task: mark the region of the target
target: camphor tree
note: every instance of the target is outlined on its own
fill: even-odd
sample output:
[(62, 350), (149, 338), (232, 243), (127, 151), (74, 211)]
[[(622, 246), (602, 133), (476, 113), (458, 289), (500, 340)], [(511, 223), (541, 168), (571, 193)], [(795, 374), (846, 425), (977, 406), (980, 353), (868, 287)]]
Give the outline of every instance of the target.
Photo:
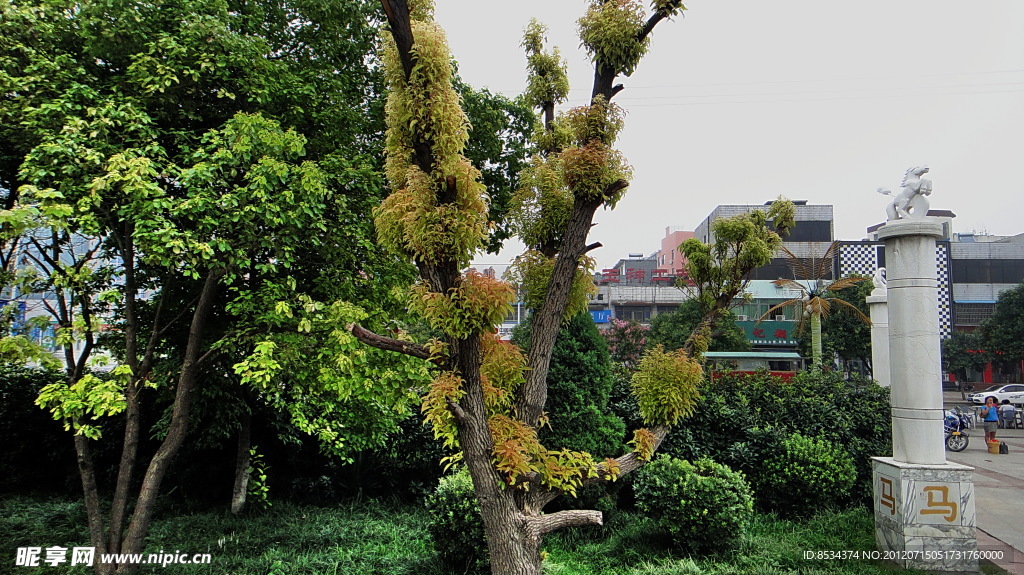
[(986, 320), (981, 327), (981, 337), (982, 343), (990, 358), (1001, 361), (1016, 362), (1024, 361), (1024, 282), (1010, 289), (1000, 293), (992, 316)]
[[(255, 387), (263, 401), (286, 410), (293, 425), (336, 446), (358, 427), (375, 435), (409, 403), (408, 383), (424, 370), (420, 362), (375, 362), (384, 352), (352, 354), (345, 363), (332, 361), (357, 342), (340, 326), (368, 315), (353, 304), (385, 300), (393, 277), (412, 267), (383, 253), (367, 236), (366, 206), (379, 204), (381, 187), (365, 143), (378, 141), (372, 117), (374, 70), (366, 56), (374, 46), (375, 5), (292, 0), (251, 3), (198, 0), (165, 0), (158, 9), (142, 10), (132, 0), (21, 0), (0, 4), (0, 183), (7, 192), (0, 233), (28, 247), (22, 271), (4, 276), (24, 291), (48, 293), (66, 366), (64, 381), (43, 390), (37, 401), (73, 432), (90, 536), (97, 555), (141, 553), (163, 481), (190, 430), (196, 393), (211, 375), (237, 364), (238, 378)], [(110, 486), (92, 458), (97, 440), (114, 443), (121, 457)], [(142, 439), (157, 431), (141, 407), (159, 400), (168, 397), (168, 418), (153, 452)], [(86, 372), (103, 335), (118, 364), (107, 381)], [(124, 419), (123, 434), (103, 433), (103, 424), (113, 415)], [(138, 566), (96, 562), (96, 572), (129, 572)], [(376, 384), (401, 381), (388, 391)]]
[[(562, 322), (586, 307), (586, 295), (591, 286), (589, 252), (600, 244), (586, 242), (596, 208), (615, 205), (628, 186), (629, 168), (613, 144), (622, 123), (621, 111), (610, 101), (624, 87), (613, 84), (617, 75), (631, 74), (646, 51), (654, 26), (684, 9), (678, 0), (657, 0), (648, 18), (637, 1), (593, 1), (579, 24), (582, 41), (595, 64), (591, 103), (556, 117), (554, 111), (569, 89), (558, 54), (543, 53), (543, 26), (531, 23), (524, 41), (530, 65), (528, 96), (543, 115), (545, 128), (536, 138), (539, 153), (535, 156), (512, 203), (517, 212), (512, 225), (530, 249), (517, 263), (514, 274), (533, 312), (531, 338), (525, 351), (495, 337), (495, 327), (508, 312), (514, 294), (507, 283), (465, 269), (475, 253), (484, 246), (488, 225), (479, 173), (462, 154), (469, 127), (452, 88), (451, 58), (442, 31), (433, 20), (429, 1), (381, 0), (390, 26), (384, 57), (389, 90), (386, 174), (393, 191), (375, 213), (379, 242), (417, 265), (422, 279), (410, 289), (408, 305), (444, 336), (423, 346), (378, 335), (354, 323), (349, 328), (368, 345), (416, 356), (433, 363), (436, 373), (424, 397), (422, 409), (437, 435), (455, 447), (470, 473), (482, 514), (494, 574), (540, 574), (542, 536), (562, 527), (601, 524), (601, 512), (574, 509), (544, 515), (544, 506), (562, 493), (574, 494), (585, 482), (613, 480), (648, 461), (671, 425), (692, 409), (702, 372), (698, 359), (684, 351), (669, 354), (658, 349), (643, 356), (633, 384), (647, 428), (635, 431), (631, 453), (598, 462), (587, 453), (542, 446), (537, 437), (547, 397), (546, 382), (553, 344)], [(752, 225), (739, 232), (769, 258), (781, 240), (774, 233)], [(739, 277), (768, 260), (749, 256), (738, 262), (726, 257)], [(712, 294), (708, 288), (710, 316), (717, 316), (719, 300), (731, 303), (735, 294)], [(776, 227), (788, 227), (783, 208)], [(717, 269), (709, 257), (706, 269)]]

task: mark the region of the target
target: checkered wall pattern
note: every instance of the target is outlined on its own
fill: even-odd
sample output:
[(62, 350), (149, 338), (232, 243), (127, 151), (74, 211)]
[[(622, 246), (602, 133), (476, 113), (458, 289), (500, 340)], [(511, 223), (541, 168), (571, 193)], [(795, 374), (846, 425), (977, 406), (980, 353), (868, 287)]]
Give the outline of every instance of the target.
[[(850, 275), (873, 275), (879, 266), (879, 262), (884, 260), (884, 244), (880, 242), (852, 242), (842, 244), (839, 251), (838, 266), (841, 278)], [(941, 241), (936, 243), (936, 266), (938, 289), (938, 302), (939, 324), (940, 333), (942, 338), (951, 337), (953, 328), (952, 303), (952, 289), (949, 270), (949, 246), (947, 241)]]

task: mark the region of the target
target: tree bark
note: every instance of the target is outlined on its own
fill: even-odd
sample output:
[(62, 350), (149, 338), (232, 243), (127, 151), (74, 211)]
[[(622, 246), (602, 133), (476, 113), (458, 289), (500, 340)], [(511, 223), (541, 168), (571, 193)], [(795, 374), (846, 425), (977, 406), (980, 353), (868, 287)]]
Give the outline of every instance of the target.
[(234, 515), (239, 515), (244, 509), (246, 503), (247, 489), (250, 475), (251, 441), (251, 414), (247, 409), (242, 415), (242, 420), (237, 441), (235, 475), (231, 499), (230, 512)]
[(819, 373), (822, 369), (822, 354), (823, 356), (821, 333), (821, 314), (812, 311), (810, 319), (812, 354), (813, 361), (812, 370)]
[[(462, 339), (448, 338), (448, 365), (462, 378), (465, 395), (452, 407), (464, 460), (470, 472), (485, 528), (492, 572), (496, 575), (539, 575), (541, 571), (540, 543), (545, 533), (570, 525), (600, 524), (602, 515), (596, 511), (570, 511), (544, 516), (540, 510), (557, 494), (537, 485), (528, 493), (502, 486), (504, 479), (493, 464), (494, 450), (481, 383), (481, 356), (479, 332)], [(561, 325), (581, 257), (596, 245), (586, 245), (595, 210), (603, 203), (604, 197), (574, 201), (569, 224), (563, 235), (544, 304), (535, 313), (525, 383), (520, 387), (514, 411), (523, 422), (536, 427), (547, 398), (546, 379), (555, 338)], [(407, 80), (417, 64), (407, 0), (380, 0)], [(459, 283), (461, 276), (458, 262), (446, 261), (428, 264), (421, 261), (417, 263), (421, 276), (433, 292), (445, 294)], [(413, 136), (411, 161), (427, 174), (433, 173), (434, 164), (430, 136)], [(608, 102), (622, 87), (613, 85), (618, 71), (599, 65), (593, 91), (594, 100), (601, 96)], [(416, 355), (418, 350), (404, 344), (400, 345), (365, 331), (350, 328), (360, 340), (375, 347)], [(455, 201), (455, 181), (450, 177), (438, 183), (436, 203), (442, 205)], [(637, 33), (645, 37), (662, 17), (658, 16)], [(627, 183), (621, 180), (608, 187), (606, 196), (621, 190)], [(635, 455), (629, 454), (623, 458), (631, 468), (640, 464)], [(545, 107), (545, 121), (550, 123), (554, 109)]]
[(578, 200), (574, 202), (569, 221), (550, 280), (547, 295), (541, 308), (534, 311), (528, 354), (528, 369), (525, 382), (519, 391), (517, 410), (521, 419), (531, 425), (536, 425), (547, 399), (547, 375), (550, 365), (552, 350), (566, 310), (570, 291), (577, 272), (580, 257), (585, 253), (587, 236), (591, 227), (593, 216), (603, 201), (599, 198), (586, 202)]
[[(74, 441), (78, 468), (83, 489), (83, 493), (91, 542), (95, 548), (95, 554), (99, 556), (108, 552), (103, 521), (103, 512), (100, 500), (94, 465), (88, 438), (80, 434), (75, 434)], [(93, 569), (97, 575), (105, 575), (112, 572), (112, 568), (97, 561)]]
[[(197, 380), (204, 328), (209, 315), (220, 274), (210, 270), (206, 276), (200, 297), (193, 314), (188, 336), (188, 341), (178, 380), (171, 420), (166, 437), (152, 458), (145, 473), (133, 515), (121, 545), (122, 553), (141, 553), (144, 539), (150, 523), (161, 483), (188, 430), (191, 396)], [(122, 564), (117, 566), (116, 573), (132, 573), (138, 570), (138, 565)]]
[(120, 553), (122, 535), (129, 505), (129, 491), (137, 457), (140, 434), (140, 422), (139, 387), (138, 382), (134, 376), (125, 391), (126, 405), (126, 413), (124, 436), (120, 463), (110, 510), (110, 516), (107, 548), (109, 553)]

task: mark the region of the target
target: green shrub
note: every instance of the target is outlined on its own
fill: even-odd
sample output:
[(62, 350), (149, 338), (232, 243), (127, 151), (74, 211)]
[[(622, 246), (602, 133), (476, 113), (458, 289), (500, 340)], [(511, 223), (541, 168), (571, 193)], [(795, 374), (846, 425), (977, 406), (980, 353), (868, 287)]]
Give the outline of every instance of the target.
[(709, 457), (744, 472), (755, 491), (759, 493), (765, 455), (777, 451), (779, 442), (790, 433), (799, 433), (829, 441), (842, 447), (853, 460), (857, 476), (855, 486), (836, 502), (842, 505), (857, 503), (870, 507), (872, 478), (871, 457), (891, 455), (891, 421), (888, 389), (870, 380), (855, 376), (847, 380), (836, 372), (814, 373), (804, 372), (787, 382), (765, 374), (723, 376), (702, 386), (701, 395), (694, 412), (671, 431), (659, 451), (688, 460)]
[(483, 571), (488, 563), (483, 523), (478, 503), (474, 493), (471, 478), (467, 470), (462, 469), (458, 473), (441, 478), (435, 492), (426, 498), (426, 506), (431, 515), (431, 522), (427, 527), (439, 556), (445, 563), (464, 572)]
[(61, 422), (55, 421), (50, 413), (34, 404), (40, 390), (47, 385), (64, 381), (60, 372), (3, 364), (0, 368), (0, 437), (3, 437), (4, 453), (0, 460), (0, 493), (23, 492), (57, 492), (80, 493), (82, 485), (76, 481), (78, 476), (71, 434), (64, 431)]
[(766, 454), (758, 486), (758, 500), (761, 505), (784, 516), (810, 516), (823, 508), (836, 507), (846, 500), (857, 477), (852, 457), (840, 447), (827, 441), (795, 433), (782, 440), (779, 450)]
[[(597, 329), (590, 314), (585, 312), (572, 318), (564, 323), (557, 337), (547, 378), (548, 392), (546, 407), (550, 426), (539, 429), (539, 438), (547, 448), (557, 450), (563, 448), (591, 453), (597, 460), (622, 455), (624, 448), (626, 429), (622, 419), (611, 411), (609, 403), (614, 383), (608, 345)], [(514, 330), (512, 341), (525, 350), (528, 345), (532, 324), (529, 318)]]
[(742, 536), (750, 521), (753, 511), (752, 493), (742, 474), (709, 459), (699, 459), (692, 463), (663, 455), (639, 471), (633, 485), (638, 508), (652, 517), (661, 529), (669, 533), (676, 544), (687, 552), (704, 553), (724, 551), (733, 548)]

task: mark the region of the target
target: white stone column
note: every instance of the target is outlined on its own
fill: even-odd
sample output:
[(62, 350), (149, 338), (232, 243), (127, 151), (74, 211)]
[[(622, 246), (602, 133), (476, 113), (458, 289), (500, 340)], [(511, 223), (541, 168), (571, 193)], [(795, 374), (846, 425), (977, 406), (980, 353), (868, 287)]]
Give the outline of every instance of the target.
[[(875, 523), (878, 548), (903, 567), (946, 572), (977, 572), (978, 566), (973, 471), (971, 467), (946, 462), (945, 456), (936, 262), (936, 239), (942, 236), (942, 227), (937, 219), (918, 214), (927, 214), (927, 201), (915, 205), (908, 219), (895, 219), (902, 205), (899, 197), (889, 208), (889, 221), (878, 230), (878, 238), (885, 242), (886, 284), (889, 366), (893, 431), (893, 457), (873, 457)], [(910, 193), (920, 200), (931, 188), (930, 182), (919, 178), (928, 168), (909, 169), (904, 180), (904, 194)]]
[(872, 373), (875, 380), (883, 387), (890, 387), (890, 377), (889, 330), (888, 322), (887, 295), (884, 287), (876, 287), (866, 299), (869, 307), (869, 315), (872, 323), (871, 330), (872, 362)]
[(942, 225), (931, 217), (888, 221), (878, 232), (878, 238), (885, 242), (888, 309), (891, 398), (893, 425), (893, 460), (913, 464), (940, 465), (946, 462), (944, 449), (940, 338), (938, 320), (938, 295), (936, 273), (936, 239), (942, 237)]

